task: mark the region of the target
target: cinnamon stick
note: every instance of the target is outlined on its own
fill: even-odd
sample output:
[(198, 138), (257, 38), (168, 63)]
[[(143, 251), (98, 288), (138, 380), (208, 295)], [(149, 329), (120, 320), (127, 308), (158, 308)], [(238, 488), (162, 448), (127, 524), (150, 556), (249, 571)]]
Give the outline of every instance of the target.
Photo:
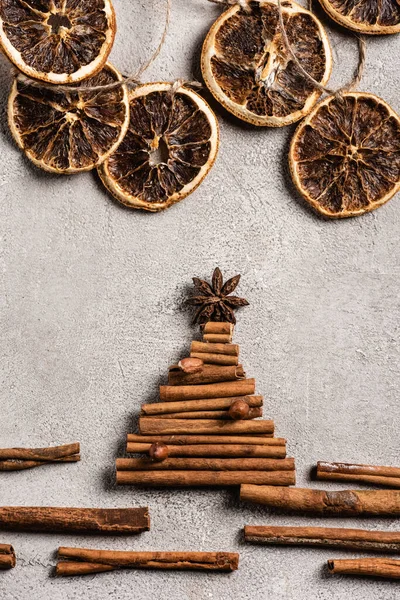
[(232, 336), (234, 329), (234, 325), (228, 322), (217, 322), (209, 321), (204, 325), (203, 333), (208, 334), (212, 333), (217, 334), (228, 334)]
[[(215, 411), (196, 411), (173, 413), (155, 415), (153, 416), (159, 419), (210, 419), (233, 420), (228, 410), (223, 410), (219, 411), (213, 410)], [(255, 408), (250, 408), (248, 414), (242, 420), (249, 420), (261, 417), (263, 413), (262, 408), (257, 407)]]
[(390, 490), (353, 490), (327, 491), (303, 488), (288, 489), (277, 487), (263, 487), (251, 485), (242, 485), (240, 492), (240, 498), (245, 501), (259, 503), (282, 510), (306, 512), (318, 515), (337, 516), (361, 516), (365, 515), (376, 516), (400, 516), (400, 491)]
[(334, 463), (324, 462), (317, 462), (317, 471), (316, 475), (317, 479), (357, 482), (387, 486), (388, 487), (400, 488), (400, 468), (368, 465), (360, 464)]
[(226, 486), (239, 485), (243, 483), (249, 483), (259, 485), (276, 485), (287, 486), (295, 484), (295, 471), (210, 471), (170, 470), (164, 471), (160, 470), (158, 471), (117, 471), (116, 476), (117, 484), (128, 485), (165, 486), (175, 486), (179, 487), (192, 486)]
[(391, 579), (400, 579), (400, 560), (385, 558), (360, 558), (356, 559), (342, 559), (328, 560), (328, 569), (332, 574), (380, 577)]
[[(168, 445), (168, 452), (170, 457), (188, 456), (197, 457), (246, 457), (285, 458), (286, 454), (286, 447), (273, 445), (255, 445), (253, 444), (247, 445), (243, 443), (237, 444), (197, 444), (190, 445)], [(129, 442), (127, 445), (127, 452), (133, 453), (148, 452), (151, 446), (151, 443), (139, 443)]]
[(14, 568), (16, 564), (16, 558), (14, 550), (11, 545), (4, 544), (0, 544), (0, 570), (4, 570)]
[(124, 568), (143, 568), (177, 570), (191, 570), (231, 572), (238, 569), (239, 555), (235, 553), (219, 552), (140, 552), (97, 550), (59, 547), (58, 558), (72, 559), (72, 561), (59, 561), (56, 567), (56, 575), (61, 576), (68, 576), (90, 574)]
[(294, 471), (295, 465), (293, 458), (280, 459), (260, 458), (168, 458), (162, 461), (156, 463), (147, 458), (118, 458), (116, 461), (116, 471), (157, 470), (181, 470), (204, 471), (208, 470), (215, 471), (250, 471), (254, 470), (261, 471)]
[(215, 398), (176, 402), (159, 402), (146, 404), (142, 405), (142, 412), (146, 415), (155, 415), (168, 413), (183, 412), (206, 410), (211, 411), (227, 409), (239, 398), (244, 400), (248, 403), (250, 407), (261, 407), (263, 404), (263, 396), (245, 396), (221, 398)]
[(212, 343), (193, 341), (191, 344), (190, 351), (198, 353), (207, 353), (220, 354), (234, 356), (239, 356), (239, 346), (236, 344), (228, 344)]
[(284, 545), (298, 545), (341, 548), (363, 551), (400, 552), (400, 532), (376, 531), (342, 528), (307, 527), (261, 526), (253, 526), (247, 525), (244, 529), (245, 541), (250, 542)]
[(202, 434), (216, 434), (223, 435), (243, 433), (274, 433), (274, 423), (272, 420), (248, 421), (238, 421), (232, 422), (214, 419), (197, 420), (183, 419), (176, 419), (166, 420), (150, 417), (140, 417), (139, 422), (140, 433), (147, 435), (168, 434), (189, 434), (193, 433)]
[(230, 344), (232, 341), (232, 335), (230, 334), (224, 334), (211, 333), (207, 334), (203, 334), (203, 341), (209, 343), (220, 343), (225, 344), (223, 343)]
[(255, 379), (241, 379), (236, 381), (223, 382), (210, 384), (174, 386), (160, 386), (160, 397), (161, 401), (176, 401), (202, 399), (250, 395), (255, 393)]
[(195, 352), (190, 352), (190, 358), (197, 358), (202, 360), (204, 364), (208, 364), (223, 365), (227, 366), (230, 365), (238, 365), (238, 360), (239, 362), (238, 356), (233, 356), (225, 354), (219, 354)]
[(260, 445), (264, 444), (272, 446), (286, 446), (286, 440), (283, 438), (275, 438), (270, 434), (228, 436), (208, 435), (153, 435), (147, 436), (129, 433), (127, 436), (127, 443), (146, 443), (151, 444), (155, 442), (162, 442), (166, 444), (178, 445), (209, 444), (243, 444), (252, 445), (250, 444)]
[(40, 466), (51, 463), (60, 462), (76, 462), (80, 460), (79, 454), (80, 448), (79, 442), (71, 444), (53, 447), (32, 449), (26, 448), (16, 448), (0, 449), (0, 471), (12, 471), (23, 470)]
[(0, 507), (0, 529), (19, 531), (29, 531), (57, 533), (61, 532), (72, 533), (87, 533), (124, 534), (139, 533), (150, 529), (148, 508), (105, 509), (101, 508), (69, 508), (47, 507)]
[(185, 373), (178, 365), (174, 365), (169, 368), (168, 384), (174, 386), (193, 385), (233, 381), (241, 380), (245, 378), (245, 374), (242, 365), (232, 366), (204, 365), (200, 371), (191, 373)]

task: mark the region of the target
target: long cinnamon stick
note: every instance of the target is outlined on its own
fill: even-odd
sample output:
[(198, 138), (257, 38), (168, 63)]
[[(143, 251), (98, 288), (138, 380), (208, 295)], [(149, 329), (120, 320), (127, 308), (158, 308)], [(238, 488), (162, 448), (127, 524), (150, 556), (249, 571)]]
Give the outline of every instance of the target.
[(259, 407), (263, 405), (263, 396), (256, 396), (245, 396), (221, 398), (215, 398), (176, 402), (156, 402), (142, 405), (142, 412), (146, 415), (154, 415), (170, 413), (196, 411), (206, 410), (211, 411), (229, 409), (232, 403), (239, 399), (243, 399), (248, 403), (250, 407)]
[[(243, 444), (197, 444), (191, 445), (168, 445), (168, 452), (170, 457), (246, 457), (285, 458), (286, 454), (286, 446)], [(141, 443), (128, 442), (127, 447), (127, 452), (133, 453), (148, 452), (152, 443), (139, 444)]]
[(400, 488), (400, 468), (359, 464), (335, 463), (323, 462), (321, 461), (317, 463), (317, 471), (316, 475), (317, 479), (358, 482), (386, 486), (389, 487)]
[(116, 471), (154, 470), (198, 470), (203, 471), (207, 470), (216, 471), (293, 471), (295, 468), (294, 458), (279, 459), (259, 458), (170, 458), (166, 459), (161, 462), (153, 462), (147, 458), (118, 458), (116, 461)]
[(11, 545), (4, 544), (0, 544), (0, 570), (4, 570), (14, 568), (16, 564), (16, 558), (14, 550)]
[(161, 401), (177, 401), (216, 398), (222, 397), (243, 396), (255, 394), (255, 379), (241, 379), (236, 381), (224, 382), (210, 384), (194, 385), (172, 386), (160, 386), (160, 397)]
[(14, 471), (27, 469), (40, 466), (51, 463), (60, 462), (76, 462), (80, 460), (80, 446), (78, 442), (71, 444), (53, 447), (32, 449), (26, 448), (16, 448), (0, 449), (0, 471)]
[(227, 366), (232, 365), (238, 365), (238, 360), (239, 362), (238, 356), (229, 355), (225, 354), (217, 354), (201, 352), (190, 352), (190, 358), (198, 358), (202, 360), (204, 364), (223, 365)]
[(342, 559), (328, 560), (328, 569), (332, 574), (380, 577), (391, 579), (400, 579), (400, 560), (385, 558), (360, 558), (356, 559)]
[(217, 322), (209, 321), (204, 325), (203, 333), (207, 334), (211, 333), (222, 334), (228, 334), (232, 336), (234, 329), (234, 325), (228, 322)]
[(146, 443), (151, 444), (157, 442), (162, 442), (166, 444), (179, 445), (208, 444), (241, 444), (252, 445), (250, 444), (260, 445), (265, 444), (271, 446), (286, 446), (286, 440), (283, 438), (276, 438), (269, 434), (251, 435), (253, 434), (243, 435), (224, 436), (216, 435), (152, 435), (148, 436), (137, 434), (127, 433), (127, 443)]
[(193, 433), (202, 434), (216, 434), (223, 435), (243, 433), (274, 433), (274, 423), (272, 420), (248, 421), (239, 421), (231, 422), (227, 421), (210, 419), (193, 421), (189, 419), (176, 419), (166, 420), (150, 417), (140, 417), (139, 422), (139, 428), (141, 433), (146, 435), (169, 434), (189, 434)]
[(373, 531), (357, 529), (314, 527), (257, 526), (246, 525), (244, 529), (245, 541), (250, 542), (284, 545), (298, 545), (341, 548), (364, 551), (400, 552), (400, 532), (378, 531)]
[(242, 485), (240, 492), (240, 498), (246, 501), (258, 503), (283, 510), (306, 512), (318, 515), (337, 516), (359, 516), (363, 515), (378, 516), (400, 516), (400, 491), (392, 490), (353, 490), (327, 491), (303, 488), (288, 489), (277, 487), (266, 487), (250, 485)]
[(295, 471), (191, 471), (187, 470), (163, 471), (159, 471), (117, 471), (116, 476), (117, 484), (157, 486), (175, 486), (179, 487), (192, 486), (224, 486), (239, 485), (243, 483), (250, 483), (260, 485), (295, 485)]
[(58, 558), (72, 559), (72, 561), (60, 561), (56, 567), (56, 575), (61, 576), (81, 575), (108, 571), (120, 568), (140, 568), (184, 570), (218, 571), (225, 572), (235, 571), (238, 567), (239, 555), (235, 553), (219, 552), (141, 552), (115, 551), (60, 547), (58, 551)]
[(239, 356), (239, 346), (236, 344), (228, 344), (212, 343), (193, 341), (191, 344), (190, 351), (192, 352), (220, 354), (235, 356)]
[(232, 341), (232, 335), (230, 334), (225, 334), (209, 333), (203, 335), (203, 341), (209, 343), (215, 343), (230, 344)]
[(186, 373), (176, 365), (170, 366), (168, 377), (168, 384), (174, 386), (194, 385), (212, 383), (224, 382), (241, 380), (245, 378), (245, 374), (242, 365), (233, 366), (205, 365), (204, 364), (199, 372)]
[(85, 508), (31, 507), (0, 507), (0, 529), (20, 531), (82, 533), (129, 534), (150, 530), (148, 508), (129, 508), (119, 509)]
[[(223, 410), (219, 411), (216, 410), (212, 411), (196, 411), (173, 413), (162, 414), (156, 415), (152, 415), (156, 418), (161, 419), (214, 419), (228, 420), (232, 421), (232, 418), (230, 414), (227, 410)], [(263, 412), (261, 407), (249, 408), (249, 413), (242, 420), (249, 420), (257, 418), (262, 417)]]

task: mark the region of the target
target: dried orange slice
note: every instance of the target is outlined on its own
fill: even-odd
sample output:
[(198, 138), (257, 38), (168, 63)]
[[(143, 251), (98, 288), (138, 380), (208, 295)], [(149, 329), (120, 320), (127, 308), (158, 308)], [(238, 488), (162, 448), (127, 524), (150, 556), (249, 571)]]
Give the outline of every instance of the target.
[[(14, 80), (9, 99), (8, 115), (10, 128), (17, 143), (31, 161), (37, 166), (45, 170), (58, 173), (72, 173), (91, 170), (103, 161), (114, 151), (125, 135), (129, 122), (129, 108), (128, 93), (126, 85), (98, 92), (73, 91), (75, 86), (71, 86), (71, 92), (67, 93), (27, 83), (23, 76), (18, 75)], [(123, 79), (117, 70), (108, 63), (101, 72), (79, 84), (78, 88), (101, 85), (106, 85)]]
[(99, 72), (106, 62), (114, 40), (116, 29), (115, 14), (110, 0), (0, 0), (0, 41), (6, 55), (22, 72), (31, 77), (52, 83), (67, 84), (80, 81)]
[(398, 0), (320, 0), (320, 3), (333, 20), (342, 25), (352, 30), (366, 34), (390, 34), (400, 32), (400, 5)]
[(313, 208), (327, 217), (343, 217), (356, 216), (375, 209), (389, 200), (400, 188), (400, 118), (386, 102), (372, 94), (349, 92), (340, 97), (331, 96), (323, 100), (299, 125), (292, 140), (290, 151), (290, 166), (293, 179), (300, 192)]
[[(211, 92), (223, 106), (237, 117), (252, 124), (260, 126), (280, 127), (297, 121), (310, 111), (322, 93), (305, 79), (288, 54), (283, 42), (278, 19), (277, 0), (261, 1), (250, 4), (251, 12), (247, 12), (237, 4), (225, 11), (212, 26), (203, 45), (201, 65), (204, 79)], [(314, 79), (325, 85), (331, 73), (332, 62), (330, 45), (322, 25), (314, 15), (294, 2), (282, 1), (283, 18), (290, 44), (301, 65)]]
[(189, 88), (181, 87), (174, 94), (170, 83), (153, 83), (140, 86), (130, 93), (130, 123), (128, 131), (123, 141), (116, 151), (99, 167), (99, 174), (104, 184), (114, 197), (126, 206), (156, 212), (162, 210), (183, 199), (197, 188), (209, 171), (215, 160), (219, 143), (219, 132), (218, 123), (213, 112), (203, 98)]

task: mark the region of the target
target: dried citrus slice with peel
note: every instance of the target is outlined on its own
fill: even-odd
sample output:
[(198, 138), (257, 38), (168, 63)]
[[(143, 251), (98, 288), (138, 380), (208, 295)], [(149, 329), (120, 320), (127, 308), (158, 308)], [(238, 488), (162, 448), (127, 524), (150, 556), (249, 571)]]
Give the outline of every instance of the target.
[(364, 34), (392, 34), (400, 31), (400, 3), (396, 0), (320, 0), (320, 3), (333, 20), (345, 27)]
[(97, 166), (114, 151), (125, 135), (129, 122), (129, 107), (128, 92), (125, 85), (111, 89), (93, 92), (85, 92), (81, 88), (100, 85), (105, 85), (122, 80), (121, 75), (108, 63), (100, 73), (78, 84), (80, 91), (75, 91), (71, 85), (71, 92), (65, 93), (51, 88), (34, 85), (27, 82), (25, 77), (18, 75), (14, 80), (9, 99), (8, 115), (10, 128), (17, 143), (27, 156), (35, 165), (48, 171), (59, 173), (73, 173), (90, 170)]
[(356, 216), (375, 209), (389, 200), (400, 188), (400, 118), (387, 103), (374, 95), (366, 93), (349, 92), (337, 97), (331, 96), (323, 100), (299, 125), (292, 140), (290, 151), (290, 166), (293, 179), (300, 192), (313, 208), (327, 217), (343, 217)]
[[(262, 1), (249, 4), (252, 12), (248, 13), (238, 5), (234, 5), (222, 14), (212, 26), (203, 45), (201, 65), (204, 79), (211, 92), (223, 106), (237, 117), (254, 125), (276, 127), (287, 125), (300, 119), (311, 110), (322, 93), (306, 80), (287, 52), (280, 30), (276, 0)], [(294, 2), (282, 1), (283, 18), (289, 42), (302, 67), (316, 80), (325, 86), (331, 72), (332, 62), (330, 45), (322, 25), (314, 15)]]
[(18, 69), (30, 77), (57, 84), (67, 84), (80, 81), (99, 72), (106, 62), (114, 40), (116, 29), (115, 14), (110, 0), (0, 0), (0, 41), (5, 53)]
[(197, 188), (209, 171), (214, 162), (218, 150), (219, 140), (219, 126), (214, 114), (203, 98), (189, 88), (182, 87), (172, 94), (171, 83), (154, 83), (141, 86), (130, 92), (130, 122), (128, 131), (123, 141), (118, 148), (98, 170), (104, 184), (114, 197), (126, 206), (156, 212), (162, 210), (183, 199)]

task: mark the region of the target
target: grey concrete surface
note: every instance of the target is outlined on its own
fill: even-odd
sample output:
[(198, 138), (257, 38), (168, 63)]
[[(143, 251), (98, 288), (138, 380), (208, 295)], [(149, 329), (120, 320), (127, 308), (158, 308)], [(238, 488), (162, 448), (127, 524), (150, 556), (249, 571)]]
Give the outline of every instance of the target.
[[(258, 131), (231, 119), (213, 103), (221, 123), (221, 148), (216, 165), (201, 187), (189, 198), (163, 214), (143, 214), (122, 209), (108, 197), (93, 174), (61, 178), (37, 171), (25, 160), (9, 137), (6, 120), (6, 101), (10, 82), (9, 63), (0, 59), (0, 231), (1, 388), (0, 447), (20, 445), (43, 446), (79, 440), (82, 445), (82, 462), (0, 476), (0, 505), (150, 506), (152, 530), (138, 537), (116, 538), (0, 533), (0, 541), (14, 544), (18, 557), (18, 568), (0, 575), (0, 600), (161, 599), (179, 600), (238, 599), (394, 600), (400, 596), (396, 583), (328, 577), (323, 566), (328, 558), (343, 556), (342, 551), (244, 546), (240, 532), (244, 524), (333, 524), (329, 520), (276, 515), (262, 508), (240, 505), (237, 491), (115, 489), (112, 466), (143, 402), (156, 398), (157, 386), (171, 362), (184, 354), (196, 333), (180, 306), (192, 275), (208, 277), (217, 263), (228, 276), (242, 272), (240, 291), (252, 304), (240, 313), (236, 336), (248, 374), (257, 378), (257, 392), (265, 395), (266, 414), (276, 420), (277, 434), (288, 438), (289, 454), (297, 457), (298, 485), (309, 485), (309, 469), (319, 459), (399, 465), (399, 231), (400, 205), (398, 197), (374, 213), (352, 220), (326, 222), (313, 215), (302, 205), (289, 180), (286, 163), (287, 147), (294, 128)], [(241, 553), (240, 570), (231, 575), (132, 571), (59, 581), (51, 576), (58, 545), (130, 549), (233, 550)], [(220, 10), (205, 0), (173, 0), (170, 34), (158, 60), (146, 74), (148, 81), (199, 77), (199, 50), (207, 30)], [(161, 36), (164, 2), (115, 0), (119, 29), (111, 60), (126, 73), (137, 67), (150, 53)], [(360, 88), (380, 95), (400, 112), (399, 36), (369, 39), (366, 71)], [(349, 78), (356, 61), (355, 40), (323, 16), (335, 49), (336, 63), (332, 83), (336, 85)], [(334, 524), (397, 530), (399, 521), (339, 519)]]

